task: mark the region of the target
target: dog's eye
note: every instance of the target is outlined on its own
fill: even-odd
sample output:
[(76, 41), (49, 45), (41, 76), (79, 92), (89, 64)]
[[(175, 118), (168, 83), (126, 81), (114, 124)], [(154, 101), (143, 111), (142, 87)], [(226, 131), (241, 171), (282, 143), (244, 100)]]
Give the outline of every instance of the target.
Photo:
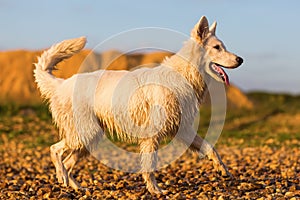
[(220, 45), (216, 45), (212, 48), (218, 49), (216, 50), (221, 50), (221, 49)]

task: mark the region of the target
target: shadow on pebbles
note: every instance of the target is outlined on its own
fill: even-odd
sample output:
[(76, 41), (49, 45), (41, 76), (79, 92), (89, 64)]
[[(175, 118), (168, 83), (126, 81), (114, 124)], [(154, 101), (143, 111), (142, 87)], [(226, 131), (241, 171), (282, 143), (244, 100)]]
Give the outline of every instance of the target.
[[(264, 147), (246, 148), (240, 149), (236, 147), (219, 147), (217, 148), (224, 161), (235, 178), (234, 180), (223, 177), (213, 168), (212, 162), (207, 159), (201, 159), (195, 154), (187, 152), (178, 159), (155, 173), (159, 186), (163, 189), (169, 191), (165, 194), (152, 196), (147, 191), (143, 182), (141, 175), (137, 173), (130, 173), (112, 169), (106, 166), (92, 156), (82, 159), (76, 166), (73, 171), (74, 176), (81, 184), (85, 189), (77, 192), (70, 188), (61, 186), (56, 180), (54, 167), (50, 160), (49, 147), (44, 147), (30, 148), (17, 141), (9, 140), (0, 145), (0, 199), (296, 199), (300, 198), (300, 152), (298, 148), (276, 148)], [(133, 149), (136, 147), (128, 147)], [(130, 166), (130, 162), (126, 163)]]

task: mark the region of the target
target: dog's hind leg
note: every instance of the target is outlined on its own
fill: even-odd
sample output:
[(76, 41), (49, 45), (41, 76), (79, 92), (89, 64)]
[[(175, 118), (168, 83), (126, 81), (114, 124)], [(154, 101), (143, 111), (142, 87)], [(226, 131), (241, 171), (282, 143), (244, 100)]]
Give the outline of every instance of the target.
[[(232, 178), (234, 178), (233, 177), (228, 170), (226, 166), (221, 159), (219, 155), (213, 146), (199, 136), (191, 130), (184, 134), (179, 134), (180, 138), (185, 144), (190, 145), (189, 148), (191, 150), (195, 152), (197, 152), (207, 156), (207, 157), (213, 161), (214, 167), (221, 171), (222, 175), (224, 176), (228, 176)], [(191, 138), (194, 137), (193, 139)]]
[(152, 137), (154, 138), (150, 138), (142, 139), (140, 142), (141, 163), (141, 170), (143, 178), (146, 184), (146, 186), (149, 192), (153, 194), (158, 194), (162, 192), (163, 192), (158, 186), (153, 172), (154, 172), (156, 168), (157, 158), (157, 153), (159, 142), (158, 138)]
[(50, 151), (51, 159), (56, 169), (56, 175), (59, 183), (63, 183), (66, 186), (68, 186), (69, 181), (68, 176), (66, 169), (63, 164), (62, 160), (62, 156), (65, 151), (67, 150), (64, 139), (61, 140), (61, 141), (55, 144), (50, 147)]
[(82, 150), (72, 150), (68, 156), (64, 159), (63, 163), (67, 171), (69, 180), (69, 184), (73, 189), (77, 190), (81, 188), (80, 184), (75, 180), (71, 173), (73, 169), (73, 168), (80, 158), (84, 156), (86, 153)]

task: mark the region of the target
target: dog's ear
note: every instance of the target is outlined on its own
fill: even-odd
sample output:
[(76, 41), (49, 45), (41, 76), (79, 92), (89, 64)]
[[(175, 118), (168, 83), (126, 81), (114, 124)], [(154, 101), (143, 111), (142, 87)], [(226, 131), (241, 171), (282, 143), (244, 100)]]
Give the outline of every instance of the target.
[(215, 20), (211, 26), (210, 25), (209, 32), (213, 35), (215, 35), (217, 23)]
[(209, 27), (207, 18), (204, 16), (201, 17), (201, 18), (195, 26), (192, 31), (191, 34), (192, 37), (201, 41), (205, 40), (205, 39), (208, 35), (209, 31)]
[(204, 16), (202, 16), (200, 20), (198, 25), (197, 34), (200, 38), (203, 41), (207, 36), (209, 32), (209, 26), (207, 18)]

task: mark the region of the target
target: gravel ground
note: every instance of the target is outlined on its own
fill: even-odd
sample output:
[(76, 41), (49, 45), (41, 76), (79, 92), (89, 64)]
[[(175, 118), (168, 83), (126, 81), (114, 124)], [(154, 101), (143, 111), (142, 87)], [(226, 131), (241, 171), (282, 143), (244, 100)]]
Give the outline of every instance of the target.
[[(195, 154), (188, 152), (166, 167), (161, 169), (155, 174), (160, 187), (169, 192), (164, 195), (151, 196), (146, 189), (140, 174), (127, 173), (109, 168), (91, 156), (84, 159), (74, 168), (73, 173), (75, 177), (86, 189), (78, 192), (60, 185), (55, 178), (55, 170), (49, 156), (49, 146), (57, 140), (57, 132), (49, 120), (42, 120), (41, 117), (37, 117), (30, 111), (26, 111), (26, 118), (21, 115), (0, 118), (0, 199), (300, 199), (300, 159), (299, 140), (294, 139), (272, 148), (268, 145), (253, 147), (238, 147), (233, 145), (239, 140), (233, 138), (229, 145), (223, 144), (221, 136), (217, 149), (230, 171), (234, 176), (235, 180), (224, 178), (213, 168), (212, 162), (206, 159), (201, 159)], [(123, 147), (127, 150), (135, 151), (136, 146), (125, 146), (118, 143), (118, 147)], [(116, 163), (123, 160), (116, 157)], [(267, 140), (271, 144), (277, 141)], [(128, 166), (136, 164), (128, 162)]]
[(152, 196), (146, 191), (142, 178), (140, 174), (132, 174), (110, 169), (92, 157), (90, 156), (84, 159), (75, 167), (74, 174), (76, 178), (86, 190), (76, 192), (70, 188), (62, 187), (57, 181), (55, 177), (55, 170), (50, 160), (49, 151), (49, 147), (40, 147), (32, 148), (24, 144), (19, 140), (8, 140), (5, 135), (1, 135), (4, 142), (0, 147), (0, 199), (296, 199), (300, 198), (300, 163), (300, 152), (298, 148), (281, 148), (273, 149), (269, 147), (264, 147), (246, 148), (240, 149), (236, 147), (218, 147), (219, 152), (224, 161), (228, 166), (230, 171), (236, 179), (232, 180), (221, 177), (212, 166), (212, 162), (206, 159), (201, 159), (195, 154), (189, 152), (185, 153), (182, 157), (168, 166), (158, 171), (156, 175), (159, 185), (164, 189), (169, 191), (166, 195)]

